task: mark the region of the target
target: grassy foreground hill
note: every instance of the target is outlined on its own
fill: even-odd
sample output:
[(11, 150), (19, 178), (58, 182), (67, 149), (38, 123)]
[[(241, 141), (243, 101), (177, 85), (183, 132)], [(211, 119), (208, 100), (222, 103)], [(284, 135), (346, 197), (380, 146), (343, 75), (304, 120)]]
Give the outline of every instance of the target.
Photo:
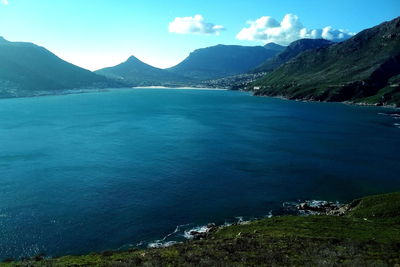
[(106, 252), (80, 256), (67, 256), (51, 259), (43, 259), (39, 257), (21, 262), (12, 262), (0, 264), (0, 266), (148, 266), (397, 266), (400, 262), (400, 192), (367, 197), (356, 200), (347, 206), (347, 211), (344, 216), (315, 215), (311, 216), (283, 216), (260, 220), (245, 224), (219, 228), (204, 239), (177, 244), (170, 247), (140, 250), (136, 249), (123, 252)]
[(343, 42), (314, 50), (304, 52), (253, 84), (261, 89), (256, 92), (257, 95), (282, 96), (291, 99), (301, 99), (321, 101), (331, 101), (340, 102), (345, 101), (383, 105), (393, 105), (400, 106), (400, 86), (398, 82), (400, 73), (400, 17), (363, 31)]

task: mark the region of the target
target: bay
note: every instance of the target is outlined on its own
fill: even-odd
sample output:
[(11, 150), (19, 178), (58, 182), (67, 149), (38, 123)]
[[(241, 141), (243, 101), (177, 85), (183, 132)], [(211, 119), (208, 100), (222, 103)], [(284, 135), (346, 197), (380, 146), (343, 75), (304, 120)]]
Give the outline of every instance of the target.
[(51, 256), (87, 253), (151, 243), (178, 229), (173, 238), (180, 239), (183, 229), (212, 222), (223, 223), (239, 216), (260, 218), (269, 214), (279, 214), (283, 202), (301, 199), (320, 199), (344, 202), (366, 195), (400, 190), (399, 135), (396, 117), (384, 116), (390, 109), (352, 106), (334, 103), (309, 103), (254, 96), (243, 92), (218, 90), (120, 89), (109, 91), (70, 95), (0, 100), (0, 259), (32, 256), (41, 253)]

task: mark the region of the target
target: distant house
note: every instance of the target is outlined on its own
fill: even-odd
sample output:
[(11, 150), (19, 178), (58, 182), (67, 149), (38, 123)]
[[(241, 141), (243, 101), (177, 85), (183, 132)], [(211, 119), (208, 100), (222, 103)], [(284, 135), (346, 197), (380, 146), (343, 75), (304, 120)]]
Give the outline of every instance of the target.
[(255, 90), (260, 90), (262, 88), (260, 86), (256, 86), (252, 89)]

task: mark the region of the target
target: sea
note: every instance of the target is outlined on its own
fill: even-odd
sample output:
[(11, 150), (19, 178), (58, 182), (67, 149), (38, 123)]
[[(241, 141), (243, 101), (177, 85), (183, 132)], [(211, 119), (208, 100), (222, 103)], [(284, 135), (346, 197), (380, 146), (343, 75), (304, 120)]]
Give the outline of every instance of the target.
[(400, 115), (396, 110), (387, 108), (354, 106), (337, 103), (313, 103), (254, 96), (246, 92), (223, 90), (126, 88), (87, 93), (0, 100), (0, 259), (30, 257), (40, 254), (50, 257), (143, 247), (161, 246), (184, 241), (190, 229), (202, 229), (209, 223), (226, 224), (284, 214), (283, 202), (305, 200), (324, 200), (343, 203), (362, 196), (400, 190)]

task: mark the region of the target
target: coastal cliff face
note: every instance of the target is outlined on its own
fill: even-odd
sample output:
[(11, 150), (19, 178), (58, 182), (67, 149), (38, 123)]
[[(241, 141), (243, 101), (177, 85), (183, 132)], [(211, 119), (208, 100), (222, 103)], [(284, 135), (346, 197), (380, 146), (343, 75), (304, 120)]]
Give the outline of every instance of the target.
[(154, 248), (142, 250), (138, 249), (123, 252), (107, 251), (102, 253), (79, 256), (67, 256), (51, 259), (45, 259), (41, 256), (19, 262), (4, 262), (1, 266), (179, 266), (330, 266), (395, 266), (400, 263), (400, 192), (382, 195), (372, 196), (356, 200), (346, 205), (336, 206), (322, 201), (318, 206), (306, 202), (299, 205), (299, 210), (308, 210), (317, 215), (299, 216), (281, 216), (222, 227), (210, 226), (207, 234), (198, 236), (197, 240), (180, 243), (168, 247)]
[(250, 88), (257, 87), (261, 88), (254, 93), (257, 95), (282, 96), (291, 99), (299, 99), (320, 101), (351, 102), (381, 105), (391, 105), (400, 106), (400, 17), (363, 31), (346, 41), (325, 47), (304, 52), (264, 77), (252, 84)]

